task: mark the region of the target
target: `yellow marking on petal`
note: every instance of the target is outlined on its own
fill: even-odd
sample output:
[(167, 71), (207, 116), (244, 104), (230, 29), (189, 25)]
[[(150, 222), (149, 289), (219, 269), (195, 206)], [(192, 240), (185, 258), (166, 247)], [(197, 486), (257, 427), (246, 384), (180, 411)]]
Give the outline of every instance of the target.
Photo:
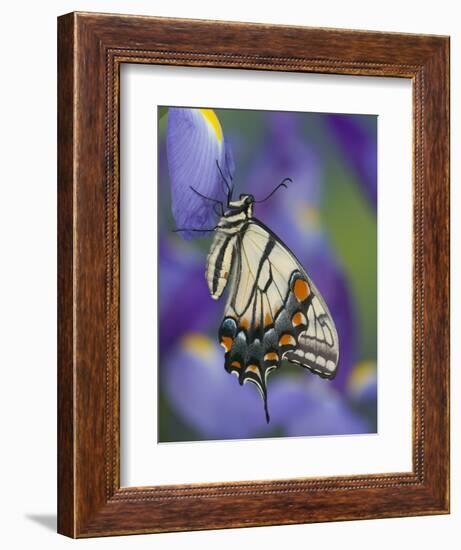
[(282, 334), (279, 340), (279, 345), (281, 346), (294, 345), (292, 346), (296, 345), (296, 342), (294, 338), (291, 334)]
[(208, 360), (213, 356), (214, 348), (212, 343), (210, 339), (200, 334), (193, 333), (186, 336), (182, 339), (182, 344), (185, 350), (191, 353), (193, 353), (199, 356), (203, 359)]
[(358, 363), (352, 371), (349, 377), (348, 384), (352, 389), (356, 389), (361, 387), (365, 385), (371, 379), (376, 376), (376, 363), (373, 361), (369, 361), (365, 360)]
[(298, 312), (294, 314), (292, 318), (292, 323), (293, 327), (297, 327), (300, 325), (306, 325), (307, 323), (307, 321), (305, 317), (302, 312)]
[(306, 281), (302, 279), (296, 279), (296, 280), (293, 286), (293, 291), (297, 300), (301, 302), (305, 300), (306, 300), (310, 293), (310, 290), (308, 285)]
[(222, 346), (225, 350), (227, 352), (229, 352), (232, 346), (233, 340), (231, 337), (226, 336), (222, 336), (221, 338), (221, 342), (220, 342)]
[(278, 354), (274, 352), (269, 352), (265, 354), (264, 359), (266, 361), (277, 361), (278, 359)]
[(212, 109), (199, 109), (201, 113), (213, 129), (217, 138), (221, 143), (223, 136), (222, 129), (218, 118), (215, 113)]

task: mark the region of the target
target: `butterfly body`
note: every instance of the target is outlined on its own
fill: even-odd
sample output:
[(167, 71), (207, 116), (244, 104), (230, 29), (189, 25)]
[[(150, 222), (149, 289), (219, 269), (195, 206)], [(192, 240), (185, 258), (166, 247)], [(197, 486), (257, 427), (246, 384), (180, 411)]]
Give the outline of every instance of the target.
[(218, 221), (207, 261), (206, 277), (211, 295), (214, 299), (218, 299), (229, 284), (228, 298), (223, 319), (219, 331), (219, 340), (225, 351), (225, 369), (237, 376), (240, 384), (250, 381), (258, 387), (264, 402), (267, 421), (269, 421), (267, 405), (267, 378), (269, 373), (280, 366), (283, 359), (304, 367), (324, 378), (334, 379), (339, 359), (339, 349), (337, 332), (327, 306), (313, 283), (295, 256), (272, 231), (253, 216), (254, 197), (250, 195), (241, 195), (239, 200), (229, 201), (227, 210)]
[(234, 254), (238, 245), (238, 240), (248, 222), (252, 217), (253, 197), (250, 195), (245, 195), (238, 201), (233, 201), (229, 202), (229, 210), (224, 213), (215, 229), (215, 234), (207, 260), (207, 264), (206, 277), (212, 298), (217, 299), (220, 297), (227, 283), (231, 270)]

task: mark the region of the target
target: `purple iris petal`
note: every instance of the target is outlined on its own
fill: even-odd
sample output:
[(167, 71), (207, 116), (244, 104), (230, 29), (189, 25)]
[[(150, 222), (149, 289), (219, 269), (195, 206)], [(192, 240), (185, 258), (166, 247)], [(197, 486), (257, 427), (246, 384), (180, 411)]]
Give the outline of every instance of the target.
[(366, 420), (352, 410), (342, 396), (330, 385), (312, 375), (307, 378), (289, 379), (281, 381), (272, 399), (272, 408), (283, 417), (283, 423), (287, 436), (301, 436), (336, 435), (366, 433), (372, 431)]
[[(214, 227), (219, 213), (219, 205), (206, 197), (225, 203), (227, 195), (226, 184), (218, 169), (218, 165), (226, 179), (230, 180), (234, 165), (231, 151), (223, 135), (220, 124), (213, 111), (205, 109), (169, 108), (167, 130), (167, 153), (172, 195), (172, 212), (178, 229), (209, 229)], [(201, 235), (201, 232), (184, 231), (179, 234), (187, 240)]]
[(369, 130), (360, 119), (355, 115), (343, 115), (328, 115), (326, 119), (329, 128), (340, 147), (346, 163), (355, 171), (358, 177), (358, 181), (373, 207), (376, 209), (377, 203), (377, 146), (376, 125), (373, 131)]
[(223, 359), (223, 350), (212, 340), (200, 334), (189, 334), (176, 349), (163, 366), (161, 383), (175, 412), (180, 415), (185, 424), (190, 426), (200, 433), (202, 439), (227, 439), (252, 437), (265, 428), (266, 424), (262, 401), (256, 388), (248, 384), (241, 387), (236, 379), (224, 370)]
[(218, 326), (222, 315), (222, 305), (211, 299), (204, 275), (204, 256), (196, 250), (185, 246), (183, 242), (175, 238), (164, 238), (159, 241), (159, 326), (160, 360), (168, 354), (171, 347), (188, 331), (206, 331), (211, 325)]

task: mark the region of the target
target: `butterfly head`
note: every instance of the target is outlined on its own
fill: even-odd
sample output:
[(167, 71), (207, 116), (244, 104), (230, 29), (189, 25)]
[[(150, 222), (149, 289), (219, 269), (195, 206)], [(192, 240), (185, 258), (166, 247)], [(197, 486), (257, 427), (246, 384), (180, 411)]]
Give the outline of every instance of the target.
[(253, 214), (253, 206), (255, 199), (253, 195), (249, 194), (241, 194), (238, 200), (230, 201), (228, 205), (230, 210), (228, 214), (233, 215), (241, 213), (244, 213), (247, 218), (251, 218)]

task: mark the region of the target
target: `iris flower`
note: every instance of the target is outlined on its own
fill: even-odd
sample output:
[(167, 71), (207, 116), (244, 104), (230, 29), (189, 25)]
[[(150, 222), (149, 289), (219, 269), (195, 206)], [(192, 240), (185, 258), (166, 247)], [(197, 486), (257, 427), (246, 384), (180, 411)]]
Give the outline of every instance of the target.
[(181, 236), (185, 239), (190, 239), (201, 235), (200, 229), (207, 230), (213, 228), (220, 213), (218, 201), (225, 204), (228, 191), (226, 182), (232, 179), (234, 171), (234, 163), (230, 148), (225, 138), (219, 121), (213, 110), (208, 109), (169, 108), (167, 130), (167, 155), (171, 184), (172, 212)]

